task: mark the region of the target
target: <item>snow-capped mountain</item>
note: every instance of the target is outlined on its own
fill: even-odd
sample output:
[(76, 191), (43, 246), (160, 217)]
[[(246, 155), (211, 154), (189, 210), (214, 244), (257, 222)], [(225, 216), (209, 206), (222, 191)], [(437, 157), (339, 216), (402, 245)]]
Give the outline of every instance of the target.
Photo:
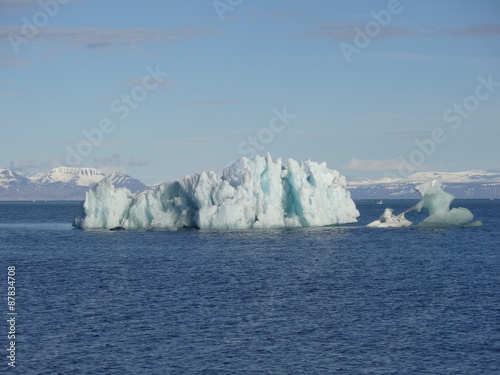
[(446, 191), (452, 194), (457, 198), (479, 198), (496, 199), (500, 198), (500, 173), (496, 173), (477, 170), (472, 171), (458, 172), (422, 172), (416, 173), (404, 178), (398, 179), (385, 178), (380, 180), (368, 180), (356, 182), (350, 182), (348, 188), (353, 199), (417, 199), (420, 197), (413, 187), (419, 184), (438, 178), (444, 183)]
[(33, 183), (27, 178), (14, 172), (9, 169), (3, 168), (5, 169), (0, 169), (0, 189), (7, 189), (12, 187), (27, 186)]
[(144, 184), (140, 181), (120, 172), (113, 172), (109, 177), (111, 181), (115, 187), (124, 187), (128, 188), (132, 192), (137, 192), (142, 191), (148, 188), (148, 186)]
[[(79, 168), (59, 167), (51, 170), (45, 173), (23, 174), (17, 173), (9, 169), (0, 169), (0, 200), (77, 200), (84, 199), (86, 191), (93, 185), (107, 177), (102, 171), (94, 168)], [(120, 172), (113, 172), (109, 177), (115, 186), (120, 187), (125, 187), (133, 192), (137, 192), (149, 188), (140, 181)]]
[(88, 187), (100, 181), (106, 177), (104, 173), (94, 168), (81, 168), (59, 167), (51, 170), (47, 173), (38, 173), (30, 175), (24, 175), (32, 181), (44, 184), (57, 183), (62, 183)]

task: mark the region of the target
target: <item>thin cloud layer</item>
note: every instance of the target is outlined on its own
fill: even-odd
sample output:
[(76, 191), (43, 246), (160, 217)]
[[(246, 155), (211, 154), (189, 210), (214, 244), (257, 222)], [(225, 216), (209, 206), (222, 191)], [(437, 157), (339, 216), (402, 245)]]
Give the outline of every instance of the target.
[(14, 60), (10, 59), (12, 60), (0, 60), (0, 66), (1, 66), (20, 67), (26, 64), (26, 63), (20, 60)]
[(96, 102), (108, 102), (110, 103), (114, 101), (119, 99), (119, 97), (115, 96), (111, 97), (100, 97), (90, 98), (89, 101)]
[(189, 105), (204, 105), (217, 104), (221, 104), (237, 102), (240, 100), (232, 99), (217, 99), (215, 100), (203, 100), (197, 101), (183, 102), (180, 104)]
[(94, 162), (97, 166), (101, 167), (102, 166), (118, 166), (122, 164), (122, 159), (121, 154), (117, 153), (113, 153), (113, 154), (109, 156), (99, 157), (94, 158)]
[(129, 159), (128, 166), (137, 167), (141, 167), (146, 166), (151, 164), (151, 161), (143, 159), (137, 158), (138, 157), (133, 157)]
[(461, 37), (484, 37), (500, 35), (500, 24), (481, 24), (459, 29), (446, 31), (441, 31), (438, 35), (440, 34), (444, 36)]
[(367, 171), (382, 171), (397, 170), (404, 167), (401, 162), (397, 159), (376, 160), (372, 159), (362, 159), (352, 158), (343, 168), (348, 170)]
[[(388, 25), (382, 28), (380, 33), (375, 38), (391, 38), (411, 36), (449, 37), (455, 37), (459, 38), (468, 37), (487, 37), (500, 35), (500, 24), (480, 24), (462, 28), (449, 30), (435, 30), (405, 26), (392, 25)], [(346, 24), (342, 25), (323, 26), (313, 31), (298, 35), (302, 37), (324, 39), (328, 39), (342, 41), (348, 41), (353, 39), (356, 33), (357, 28), (364, 30), (366, 24)]]
[[(137, 86), (137, 85), (141, 86), (144, 85), (144, 78), (128, 78), (124, 80), (123, 79), (122, 83), (128, 85)], [(155, 82), (159, 85), (162, 86), (169, 86), (174, 84), (175, 82), (171, 80), (163, 79), (159, 82)]]
[[(134, 46), (141, 43), (155, 41), (161, 41), (170, 42), (194, 38), (213, 34), (212, 31), (197, 29), (171, 30), (161, 29), (146, 29), (142, 28), (120, 29), (92, 28), (64, 28), (44, 27), (39, 29), (32, 41), (41, 42), (50, 42), (67, 44), (75, 46), (82, 46), (91, 49), (97, 49), (108, 48), (116, 46)], [(4, 39), (8, 40), (14, 34), (23, 38), (22, 28), (19, 26), (4, 26), (0, 28), (0, 39)]]
[(185, 146), (192, 146), (208, 144), (220, 143), (221, 141), (220, 139), (212, 138), (205, 138), (202, 137), (198, 138), (192, 138), (180, 139), (162, 142), (157, 143), (153, 144), (153, 146), (160, 147), (168, 146), (172, 147)]
[[(300, 34), (299, 36), (311, 38), (326, 39), (336, 40), (341, 41), (352, 40), (356, 32), (355, 29), (359, 28), (363, 31), (364, 25), (347, 24), (341, 25), (325, 26), (311, 32)], [(414, 35), (416, 31), (413, 28), (387, 25), (377, 37), (382, 38), (398, 37), (405, 36)]]
[(56, 158), (52, 158), (48, 160), (26, 159), (11, 160), (9, 166), (10, 169), (15, 171), (22, 172), (27, 172), (31, 170), (35, 170), (39, 171), (53, 168), (61, 165), (61, 161)]

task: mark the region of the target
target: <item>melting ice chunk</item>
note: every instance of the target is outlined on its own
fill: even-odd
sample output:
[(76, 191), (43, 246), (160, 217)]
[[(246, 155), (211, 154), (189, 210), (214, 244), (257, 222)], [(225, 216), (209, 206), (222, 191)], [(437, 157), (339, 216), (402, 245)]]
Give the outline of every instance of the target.
[(441, 228), (461, 226), (469, 222), (473, 219), (473, 214), (467, 209), (462, 207), (450, 209), (449, 207), (455, 196), (442, 190), (443, 185), (438, 178), (429, 182), (414, 187), (421, 196), (421, 200), (413, 207), (409, 210), (416, 210), (420, 212), (424, 208), (428, 210), (429, 216), (423, 221), (416, 226), (419, 228)]
[(404, 217), (405, 212), (398, 215), (393, 215), (393, 209), (387, 207), (384, 212), (379, 219), (372, 222), (367, 225), (368, 227), (387, 228), (409, 227), (412, 223)]
[[(454, 196), (442, 190), (443, 186), (439, 178), (417, 186), (415, 188), (422, 198), (416, 205), (398, 215), (393, 215), (393, 209), (387, 208), (379, 219), (372, 222), (366, 226), (371, 227), (385, 228), (404, 227), (411, 225), (411, 222), (404, 218), (404, 214), (415, 209), (420, 212), (424, 208), (428, 210), (429, 216), (419, 224), (417, 224), (417, 228), (444, 228), (461, 226), (470, 222), (473, 218), (473, 214), (467, 209), (462, 207), (450, 209), (449, 207), (454, 198)], [(466, 225), (469, 226), (482, 226), (480, 220)]]

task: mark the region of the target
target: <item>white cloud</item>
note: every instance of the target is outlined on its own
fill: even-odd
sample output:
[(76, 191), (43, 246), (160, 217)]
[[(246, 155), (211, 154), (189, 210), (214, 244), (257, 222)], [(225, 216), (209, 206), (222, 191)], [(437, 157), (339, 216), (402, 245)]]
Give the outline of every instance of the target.
[(112, 96), (114, 97), (99, 97), (89, 98), (89, 101), (96, 102), (112, 102), (120, 98), (116, 96)]
[(158, 142), (153, 144), (152, 146), (160, 147), (173, 146), (193, 146), (209, 144), (220, 143), (222, 142), (222, 140), (215, 138), (202, 137), (200, 138), (192, 138), (180, 139), (162, 142)]
[(130, 158), (130, 159), (128, 163), (129, 166), (140, 167), (148, 165), (151, 163), (149, 160), (140, 159), (135, 157)]
[(100, 157), (94, 158), (94, 162), (97, 166), (98, 168), (105, 167), (113, 166), (117, 166), (121, 165), (122, 161), (121, 155), (118, 153), (114, 153), (110, 156)]
[(63, 165), (59, 159), (55, 158), (51, 158), (47, 160), (27, 159), (11, 160), (9, 168), (15, 171), (25, 172), (28, 171), (35, 170), (37, 171), (46, 170)]
[(185, 102), (180, 103), (183, 104), (188, 105), (211, 104), (221, 104), (238, 102), (240, 100), (234, 99), (217, 99), (215, 100), (204, 100)]
[[(124, 80), (123, 79), (123, 83), (127, 85), (140, 86), (144, 86), (144, 78), (129, 78)], [(163, 79), (159, 82), (157, 82), (159, 85), (164, 86), (169, 86), (174, 84), (174, 81), (170, 80)]]
[(343, 168), (348, 170), (369, 171), (384, 171), (393, 170), (404, 169), (405, 167), (400, 160), (396, 159), (376, 160), (372, 159), (362, 159), (352, 158)]
[(21, 170), (37, 168), (43, 168), (47, 166), (48, 165), (44, 162), (38, 160), (32, 159), (25, 159), (23, 160), (12, 160), (10, 163), (10, 169), (15, 170)]

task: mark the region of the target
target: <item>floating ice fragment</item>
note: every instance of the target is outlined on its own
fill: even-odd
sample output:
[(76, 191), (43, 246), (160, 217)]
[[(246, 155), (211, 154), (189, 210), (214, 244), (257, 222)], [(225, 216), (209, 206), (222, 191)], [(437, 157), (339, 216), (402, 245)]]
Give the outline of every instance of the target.
[[(417, 225), (417, 228), (444, 228), (461, 226), (473, 220), (473, 214), (467, 209), (462, 207), (450, 209), (449, 207), (454, 198), (454, 196), (442, 190), (443, 186), (439, 178), (416, 186), (415, 188), (422, 198), (416, 205), (398, 215), (393, 215), (393, 209), (387, 208), (379, 219), (372, 222), (367, 225), (369, 227), (385, 228), (406, 227), (410, 226), (411, 222), (404, 218), (404, 214), (410, 211), (415, 210), (420, 211), (424, 208), (428, 210), (429, 214), (427, 218)], [(482, 224), (479, 220), (466, 225), (469, 226), (481, 226)]]
[(398, 215), (393, 215), (393, 209), (387, 207), (384, 212), (379, 219), (372, 222), (367, 225), (368, 227), (387, 228), (392, 228), (407, 227), (413, 223), (404, 217), (405, 212)]
[(414, 209), (420, 212), (424, 208), (428, 210), (429, 216), (423, 221), (417, 225), (417, 228), (441, 228), (461, 226), (473, 220), (473, 214), (467, 209), (462, 207), (450, 209), (449, 207), (455, 196), (442, 190), (443, 186), (439, 178), (417, 186), (415, 188), (421, 196), (421, 200), (413, 207), (409, 211)]

